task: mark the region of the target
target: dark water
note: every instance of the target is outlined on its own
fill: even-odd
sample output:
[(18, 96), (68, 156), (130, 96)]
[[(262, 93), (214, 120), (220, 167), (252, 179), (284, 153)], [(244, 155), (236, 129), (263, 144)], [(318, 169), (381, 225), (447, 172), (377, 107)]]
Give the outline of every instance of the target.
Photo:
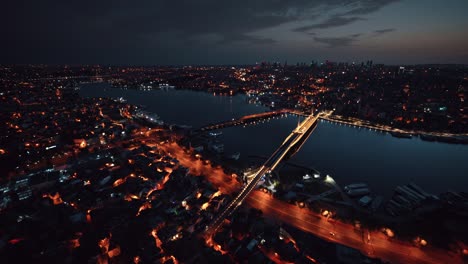
[[(412, 181), (428, 191), (436, 194), (447, 190), (468, 191), (468, 146), (423, 141), (417, 138), (403, 139), (393, 137), (389, 134), (322, 121), (300, 151), (290, 161), (315, 168), (325, 174), (329, 174), (341, 185), (358, 182), (367, 182), (373, 193), (389, 196), (397, 185), (405, 184)], [(111, 88), (106, 84), (88, 84), (81, 87), (80, 94), (89, 97), (123, 97), (131, 104), (145, 105), (149, 111), (156, 113), (167, 123), (185, 124), (195, 127), (268, 110), (264, 107), (247, 103), (244, 95), (230, 97), (214, 96), (208, 93), (174, 90), (166, 92), (162, 91), (140, 91)], [(297, 124), (298, 118), (293, 116), (274, 120), (245, 128), (235, 127), (224, 129), (222, 137), (226, 153), (241, 152), (241, 159), (251, 155), (267, 156), (274, 151)]]

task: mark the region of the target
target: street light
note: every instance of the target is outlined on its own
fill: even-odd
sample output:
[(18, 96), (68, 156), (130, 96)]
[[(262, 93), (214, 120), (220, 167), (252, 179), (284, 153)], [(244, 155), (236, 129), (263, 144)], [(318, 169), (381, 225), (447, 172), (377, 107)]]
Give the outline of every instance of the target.
[(328, 175), (327, 174), (324, 180), (324, 182), (335, 185), (336, 183), (332, 177)]

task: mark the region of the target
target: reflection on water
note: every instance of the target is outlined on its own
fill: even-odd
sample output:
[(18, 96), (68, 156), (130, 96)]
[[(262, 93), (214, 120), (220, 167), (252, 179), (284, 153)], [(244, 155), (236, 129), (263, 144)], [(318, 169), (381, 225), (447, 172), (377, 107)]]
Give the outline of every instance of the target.
[[(437, 193), (450, 189), (458, 191), (467, 191), (468, 181), (468, 161), (468, 146), (422, 141), (418, 138), (408, 139), (395, 138), (388, 134), (321, 121), (301, 150), (292, 158), (292, 162), (313, 167), (325, 174), (331, 174), (341, 185), (356, 182), (367, 182), (374, 193), (390, 195), (395, 186), (413, 181), (430, 192)], [(244, 95), (229, 97), (191, 91), (172, 90), (167, 92), (161, 91), (142, 91), (105, 88), (108, 84), (89, 84), (82, 87), (80, 94), (84, 96), (124, 97), (130, 104), (145, 105), (149, 111), (157, 113), (165, 122), (189, 125), (197, 127), (216, 122), (227, 120), (249, 114), (267, 111), (266, 107), (248, 104)], [(297, 124), (299, 118), (291, 116), (245, 128), (235, 127), (224, 129), (221, 138), (224, 142), (226, 153), (240, 152), (242, 158), (251, 155), (269, 156)]]

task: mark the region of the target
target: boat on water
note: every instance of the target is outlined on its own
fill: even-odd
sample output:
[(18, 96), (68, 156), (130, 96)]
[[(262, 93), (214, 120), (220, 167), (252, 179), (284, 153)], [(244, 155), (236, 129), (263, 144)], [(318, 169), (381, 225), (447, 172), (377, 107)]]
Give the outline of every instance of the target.
[(159, 89), (164, 90), (175, 89), (175, 86), (170, 85), (166, 83), (162, 84), (159, 84)]
[(238, 153), (235, 153), (229, 156), (229, 158), (233, 159), (234, 160), (238, 160), (240, 157), (240, 152), (236, 152)]
[(215, 137), (220, 136), (218, 135), (222, 135), (222, 131), (216, 131), (212, 132), (209, 132), (209, 135)]
[(393, 137), (402, 138), (412, 138), (412, 134), (403, 132), (390, 132), (390, 133)]
[(420, 134), (419, 136), (421, 140), (428, 141), (436, 141), (437, 139), (437, 137), (432, 135), (426, 134)]

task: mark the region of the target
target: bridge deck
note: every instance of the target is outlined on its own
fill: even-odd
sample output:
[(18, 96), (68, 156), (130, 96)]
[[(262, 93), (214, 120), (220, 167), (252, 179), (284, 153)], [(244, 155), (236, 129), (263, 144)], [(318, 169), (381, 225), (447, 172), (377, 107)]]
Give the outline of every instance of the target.
[[(206, 231), (209, 235), (214, 232), (219, 228), (226, 217), (227, 217), (240, 206), (243, 201), (256, 186), (262, 177), (276, 168), (276, 167), (298, 143), (299, 147), (302, 146), (301, 139), (310, 135), (310, 130), (315, 128), (315, 125), (318, 119), (318, 116), (309, 115), (296, 129), (295, 128), (280, 146), (259, 169), (255, 174), (253, 178), (229, 204), (214, 220), (207, 228)], [(296, 149), (293, 154), (298, 151)]]
[(282, 110), (266, 112), (243, 116), (243, 117), (237, 119), (226, 121), (221, 122), (207, 125), (196, 130), (199, 131), (208, 131), (213, 130), (220, 129), (233, 126), (244, 125), (254, 121), (268, 118), (278, 116), (285, 114), (290, 114), (302, 116), (309, 116), (301, 112), (284, 109), (280, 109)]

